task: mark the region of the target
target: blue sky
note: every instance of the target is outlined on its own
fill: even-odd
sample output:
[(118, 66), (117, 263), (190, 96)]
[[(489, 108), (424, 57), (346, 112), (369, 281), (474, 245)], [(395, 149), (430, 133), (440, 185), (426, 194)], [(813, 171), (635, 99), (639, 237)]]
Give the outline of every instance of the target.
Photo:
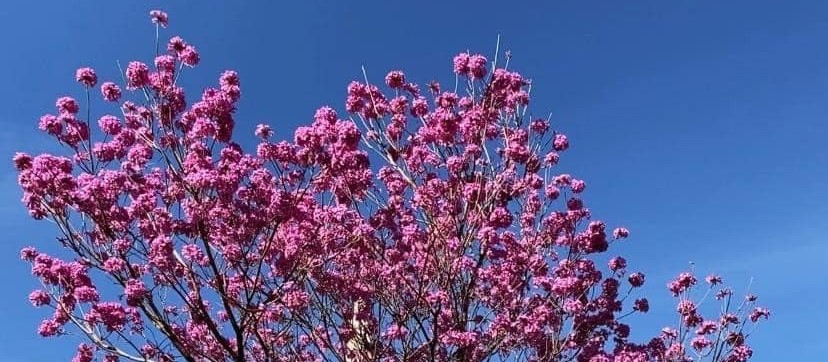
[[(360, 66), (365, 65), (370, 78), (378, 82), (388, 70), (400, 68), (422, 84), (434, 79), (451, 82), (451, 56), (464, 49), (492, 54), (498, 32), (513, 54), (513, 67), (534, 80), (533, 103), (536, 114), (551, 112), (554, 126), (568, 135), (573, 146), (563, 157), (560, 169), (588, 181), (587, 201), (596, 216), (632, 229), (632, 238), (614, 248), (648, 276), (647, 295), (655, 312), (635, 320), (634, 334), (647, 337), (674, 320), (664, 284), (693, 260), (699, 273), (719, 272), (739, 290), (748, 285), (773, 312), (772, 321), (760, 327), (753, 339), (755, 361), (816, 360), (828, 353), (828, 344), (816, 330), (828, 323), (822, 300), (828, 296), (828, 246), (823, 242), (828, 220), (828, 155), (823, 146), (828, 133), (828, 2), (696, 1), (583, 2), (573, 5), (532, 2), (295, 2), (281, 5), (277, 2), (77, 2), (6, 3), (0, 29), (6, 50), (0, 60), (6, 85), (0, 88), (0, 153), (9, 161), (15, 151), (38, 152), (52, 147), (36, 128), (38, 116), (52, 111), (56, 96), (82, 93), (73, 78), (75, 68), (88, 65), (97, 69), (100, 80), (118, 79), (116, 61), (151, 60), (154, 32), (146, 13), (156, 7), (169, 11), (171, 24), (162, 37), (181, 35), (200, 49), (203, 64), (185, 74), (186, 83), (198, 88), (214, 83), (222, 69), (236, 69), (241, 75), (243, 96), (239, 106), (237, 136), (251, 141), (255, 124), (272, 123), (279, 138), (291, 138), (294, 127), (309, 122), (317, 106), (328, 104), (342, 111), (346, 83), (361, 76)], [(47, 223), (30, 220), (22, 205), (11, 161), (1, 165), (0, 224), (6, 235), (0, 246), (0, 262), (6, 269), (0, 309), (0, 359), (11, 361), (69, 360), (78, 341), (72, 337), (46, 341), (36, 335), (36, 326), (48, 311), (30, 308), (25, 296), (37, 285), (17, 253), (26, 244), (57, 252), (54, 229)]]

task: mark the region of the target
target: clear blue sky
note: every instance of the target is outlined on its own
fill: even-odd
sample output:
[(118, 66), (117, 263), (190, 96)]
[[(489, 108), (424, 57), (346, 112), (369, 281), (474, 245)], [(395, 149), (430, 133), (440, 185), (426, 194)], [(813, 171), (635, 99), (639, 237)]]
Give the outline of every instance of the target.
[(0, 62), (5, 81), (0, 90), (0, 155), (9, 161), (2, 164), (0, 265), (4, 265), (4, 286), (0, 306), (0, 361), (41, 361), (70, 360), (77, 339), (44, 340), (35, 334), (38, 322), (49, 312), (28, 307), (26, 296), (37, 285), (17, 251), (30, 243), (50, 251), (57, 249), (51, 224), (30, 220), (19, 201), (20, 193), (10, 159), (15, 150), (35, 152), (51, 147), (36, 129), (38, 116), (52, 111), (55, 98), (68, 92), (81, 96), (73, 77), (76, 67), (88, 65), (97, 69), (101, 80), (118, 79), (116, 61), (151, 60), (154, 33), (146, 12), (157, 7), (169, 10), (171, 26), (163, 37), (179, 34), (199, 48), (203, 65), (186, 74), (186, 84), (202, 86), (214, 83), (219, 72), (232, 67), (241, 74), (243, 94), (239, 107), (237, 136), (251, 140), (254, 124), (273, 123), (279, 137), (292, 137), (292, 128), (309, 121), (318, 106), (328, 104), (342, 110), (346, 83), (361, 76), (361, 64), (376, 82), (390, 69), (401, 68), (422, 84), (435, 78), (451, 82), (451, 56), (465, 49), (491, 54), (499, 32), (517, 70), (534, 79), (533, 96), (535, 113), (552, 112), (555, 126), (569, 135), (573, 148), (562, 157), (561, 170), (588, 180), (587, 201), (595, 215), (614, 225), (627, 224), (634, 236), (615, 250), (648, 275), (646, 294), (657, 312), (637, 319), (636, 335), (653, 335), (663, 325), (674, 320), (664, 284), (693, 260), (699, 273), (720, 272), (736, 287), (745, 287), (752, 276), (752, 289), (773, 312), (773, 319), (754, 335), (755, 362), (818, 360), (828, 354), (824, 333), (815, 332), (828, 324), (824, 300), (828, 295), (828, 247), (824, 241), (828, 218), (828, 153), (825, 148), (828, 131), (828, 2), (710, 1), (600, 1), (568, 5), (513, 1), (437, 2), (312, 2), (255, 2), (179, 1), (169, 4), (143, 1), (16, 2), (5, 3), (0, 28), (5, 50)]

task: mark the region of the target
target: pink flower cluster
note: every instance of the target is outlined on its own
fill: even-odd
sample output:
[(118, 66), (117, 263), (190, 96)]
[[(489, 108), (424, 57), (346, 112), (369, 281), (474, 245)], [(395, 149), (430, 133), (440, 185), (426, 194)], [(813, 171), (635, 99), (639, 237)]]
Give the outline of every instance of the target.
[(741, 362), (747, 361), (752, 355), (753, 351), (746, 343), (747, 336), (750, 332), (748, 323), (755, 324), (762, 318), (768, 319), (770, 312), (766, 309), (755, 305), (757, 298), (750, 295), (741, 303), (731, 300), (732, 292), (722, 287), (722, 277), (713, 275), (706, 278), (710, 289), (721, 288), (716, 294), (720, 295), (719, 299), (724, 299), (719, 315), (714, 318), (705, 318), (701, 313), (699, 306), (690, 299), (690, 292), (696, 284), (696, 278), (690, 273), (684, 272), (668, 284), (668, 288), (678, 300), (677, 311), (681, 319), (678, 329), (664, 328), (660, 336), (650, 341), (648, 345), (654, 358), (659, 361), (694, 360), (694, 356), (706, 358), (716, 361)]
[[(125, 83), (103, 82), (100, 87), (102, 99), (120, 104), (120, 115), (102, 114), (95, 123), (77, 118), (81, 107), (71, 96), (57, 99), (57, 113), (42, 116), (38, 127), (66, 147), (68, 156), (17, 154), (14, 158), (24, 202), (32, 217), (54, 221), (73, 260), (62, 260), (26, 247), (21, 254), (45, 287), (30, 294), (30, 304), (55, 310), (37, 329), (42, 336), (56, 336), (73, 326), (92, 343), (80, 345), (74, 361), (171, 360), (302, 361), (479, 361), (497, 357), (536, 361), (683, 361), (700, 354), (721, 361), (744, 361), (752, 355), (745, 328), (770, 316), (751, 296), (738, 307), (717, 275), (705, 279), (726, 310), (716, 317), (705, 317), (703, 306), (690, 297), (697, 278), (685, 272), (669, 284), (681, 322), (644, 343), (634, 343), (626, 316), (651, 310), (648, 298), (626, 299), (646, 282), (644, 274), (633, 270), (623, 256), (601, 259), (601, 255), (631, 234), (594, 218), (585, 201), (586, 182), (556, 169), (560, 155), (570, 147), (569, 139), (544, 119), (525, 120), (529, 81), (517, 72), (499, 68), (480, 54), (462, 53), (453, 58), (453, 71), (467, 93), (448, 92), (432, 81), (426, 95), (400, 70), (389, 71), (380, 85), (355, 81), (348, 85), (343, 115), (329, 107), (320, 107), (307, 125), (296, 129), (291, 140), (274, 140), (274, 130), (264, 123), (254, 129), (259, 145), (249, 154), (234, 139), (236, 105), (242, 95), (240, 75), (231, 69), (220, 74), (216, 84), (189, 100), (177, 81), (185, 68), (199, 65), (199, 52), (179, 36), (168, 41), (167, 52), (149, 62), (133, 61), (125, 68)], [(76, 79), (88, 92), (98, 81), (91, 67), (77, 70)], [(168, 26), (167, 13), (152, 10), (151, 19), (159, 28)]]

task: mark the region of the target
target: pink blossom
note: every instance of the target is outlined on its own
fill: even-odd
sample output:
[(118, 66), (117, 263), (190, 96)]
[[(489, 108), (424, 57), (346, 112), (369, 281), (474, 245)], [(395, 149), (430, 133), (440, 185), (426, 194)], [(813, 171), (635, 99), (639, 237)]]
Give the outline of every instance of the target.
[(479, 337), (478, 333), (472, 332), (450, 331), (441, 336), (441, 343), (452, 346), (463, 347), (471, 346), (476, 343)]
[(569, 143), (568, 138), (564, 135), (560, 133), (555, 135), (553, 143), (554, 149), (556, 151), (563, 151), (569, 148)]
[(621, 257), (617, 257), (610, 259), (609, 264), (608, 262), (609, 268), (613, 271), (618, 271), (622, 270), (626, 268), (627, 264), (625, 259)]
[(678, 311), (680, 315), (685, 316), (696, 313), (696, 307), (694, 303), (692, 301), (688, 300), (682, 300), (679, 304), (677, 308), (677, 312)]
[(734, 348), (731, 353), (726, 359), (725, 361), (730, 362), (744, 362), (751, 358), (753, 354), (753, 352), (751, 348), (745, 345), (739, 345)]
[(696, 279), (691, 273), (684, 272), (679, 275), (676, 279), (668, 284), (668, 289), (672, 292), (674, 296), (677, 296), (696, 284)]
[(630, 274), (628, 278), (629, 283), (634, 287), (639, 287), (643, 285), (645, 280), (645, 277), (643, 273), (639, 272), (635, 272), (635, 273)]
[(536, 133), (543, 134), (549, 129), (549, 122), (543, 119), (534, 119), (530, 124), (530, 130), (531, 130)]
[(169, 55), (161, 55), (155, 58), (154, 63), (157, 69), (162, 72), (171, 73), (175, 72), (175, 58)]
[(149, 69), (145, 63), (134, 61), (129, 63), (126, 72), (127, 85), (127, 89), (134, 90), (148, 85), (149, 81)]
[(403, 72), (399, 71), (391, 71), (386, 75), (385, 79), (385, 83), (391, 88), (396, 89), (402, 87), (405, 83), (405, 76)]
[(102, 302), (93, 304), (90, 312), (85, 316), (90, 322), (103, 324), (106, 328), (107, 331), (122, 331), (128, 322), (128, 312), (121, 304), (113, 302)]
[(586, 183), (582, 180), (572, 180), (571, 184), (571, 188), (574, 193), (579, 193), (583, 192), (586, 186)]
[(584, 308), (584, 304), (577, 300), (571, 300), (571, 299), (564, 302), (563, 310), (567, 313), (571, 314), (575, 314), (580, 313)]
[(94, 87), (97, 83), (97, 76), (93, 68), (85, 67), (83, 68), (79, 68), (76, 72), (76, 81), (77, 81), (87, 87)]
[(166, 28), (168, 25), (168, 15), (166, 12), (159, 10), (153, 10), (149, 12), (151, 19), (152, 23), (157, 24), (162, 27)]
[(256, 127), (255, 134), (256, 136), (265, 139), (269, 138), (272, 134), (272, 130), (269, 125), (261, 124), (260, 124)]
[(37, 307), (50, 304), (51, 298), (49, 294), (42, 290), (34, 290), (29, 296), (29, 300), (33, 306)]
[(643, 313), (645, 313), (649, 311), (649, 304), (647, 299), (645, 298), (640, 298), (635, 300), (634, 305), (634, 310), (639, 311)]
[(550, 185), (547, 185), (544, 191), (546, 197), (551, 200), (554, 200), (558, 198), (560, 194), (560, 189), (552, 184), (548, 184)]
[(47, 319), (42, 321), (38, 329), (38, 334), (44, 337), (48, 337), (57, 335), (60, 331), (61, 325), (55, 321), (51, 319)]
[(573, 197), (568, 200), (566, 204), (568, 209), (571, 210), (580, 210), (584, 208), (583, 202), (580, 198), (574, 197)]
[(700, 351), (710, 346), (712, 342), (703, 336), (697, 336), (691, 341), (691, 345), (695, 350)]
[(117, 135), (122, 129), (122, 125), (119, 119), (114, 116), (110, 115), (106, 115), (101, 117), (98, 121), (99, 126), (103, 132), (109, 135)]
[(180, 56), (180, 53), (186, 48), (187, 44), (181, 37), (175, 36), (170, 39), (168, 43), (167, 48), (170, 53), (176, 54)]
[(79, 107), (75, 99), (67, 96), (59, 98), (56, 102), (56, 106), (58, 110), (61, 115), (74, 115), (78, 113)]
[(109, 258), (104, 262), (103, 266), (104, 270), (109, 271), (107, 272), (113, 273), (124, 270), (126, 267), (126, 263), (122, 259), (116, 258)]
[(94, 358), (94, 347), (89, 344), (83, 343), (78, 346), (77, 353), (71, 362), (92, 362)]
[(119, 100), (121, 96), (121, 91), (119, 87), (115, 83), (111, 82), (104, 82), (101, 86), (101, 92), (105, 100), (111, 102), (115, 102)]
[(557, 153), (553, 152), (548, 152), (544, 157), (544, 163), (545, 165), (550, 166), (557, 164), (559, 160), (559, 156)]
[(460, 75), (464, 75), (468, 74), (469, 70), (469, 65), (470, 55), (467, 53), (460, 53), (454, 57), (453, 61), (454, 67), (454, 73)]
[(720, 318), (720, 325), (725, 326), (729, 324), (734, 324), (732, 325), (738, 324), (740, 320), (738, 316), (732, 313), (724, 313)]
[(85, 286), (80, 286), (74, 289), (73, 296), (80, 302), (94, 302), (99, 300), (99, 295), (97, 291), (94, 287), (83, 285)]
[(199, 54), (195, 48), (195, 47), (188, 45), (178, 54), (183, 64), (189, 67), (195, 67), (199, 63), (200, 59)]
[[(32, 247), (26, 247), (21, 250), (20, 255), (21, 255), (21, 259), (27, 261), (33, 261), (37, 257), (39, 253)], [(17, 168), (20, 169), (20, 167)]]
[(126, 282), (126, 286), (124, 292), (126, 299), (127, 305), (132, 306), (136, 306), (140, 305), (142, 299), (148, 296), (148, 292), (142, 281), (136, 279), (132, 279)]
[(625, 228), (617, 228), (613, 230), (613, 236), (615, 239), (619, 239), (626, 238), (629, 236), (629, 230)]
[(429, 91), (433, 94), (437, 94), (441, 93), (441, 87), (439, 82), (433, 80), (428, 83), (428, 87)]
[(55, 115), (48, 114), (41, 117), (39, 123), (38, 128), (46, 132), (51, 135), (55, 136), (59, 136), (63, 130), (63, 124)]
[(469, 56), (467, 63), (468, 67), (468, 71), (472, 79), (481, 79), (486, 76), (487, 70), (486, 65), (488, 60), (483, 56), (479, 54)]
[(552, 181), (556, 186), (560, 187), (567, 186), (571, 185), (572, 179), (571, 175), (567, 174), (560, 174), (562, 175), (555, 176)]
[(770, 311), (766, 308), (756, 307), (751, 312), (749, 317), (751, 321), (755, 323), (761, 318), (763, 318), (768, 319), (770, 315)]
[(421, 117), (428, 113), (428, 105), (425, 99), (421, 98), (418, 98), (413, 101), (411, 109), (411, 114), (416, 117)]
[(717, 324), (715, 321), (707, 320), (702, 322), (701, 323), (696, 332), (696, 334), (700, 335), (704, 335), (709, 334), (715, 332), (718, 328)]

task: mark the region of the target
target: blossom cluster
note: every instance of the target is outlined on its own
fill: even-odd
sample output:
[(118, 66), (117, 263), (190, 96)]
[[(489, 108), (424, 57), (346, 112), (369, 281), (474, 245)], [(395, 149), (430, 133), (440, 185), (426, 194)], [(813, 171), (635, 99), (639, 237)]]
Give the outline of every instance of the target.
[[(272, 126), (261, 124), (254, 132), (259, 142), (250, 154), (234, 141), (236, 105), (241, 95), (240, 75), (230, 69), (219, 75), (217, 83), (189, 101), (178, 80), (185, 67), (197, 67), (201, 57), (195, 47), (176, 35), (152, 63), (128, 62), (123, 84), (105, 80), (100, 86), (93, 68), (79, 68), (75, 77), (87, 94), (97, 94), (120, 109), (93, 122), (79, 117), (80, 104), (69, 95), (56, 100), (56, 113), (42, 116), (38, 127), (66, 148), (68, 155), (18, 153), (14, 158), (25, 205), (33, 218), (53, 220), (73, 260), (64, 260), (27, 247), (21, 254), (44, 287), (28, 296), (33, 305), (55, 310), (37, 329), (45, 337), (60, 335), (71, 325), (89, 340), (78, 348), (75, 361), (106, 360), (361, 361), (480, 361), (495, 357), (539, 361), (745, 361), (752, 355), (746, 327), (770, 316), (752, 297), (714, 317), (705, 316), (690, 294), (698, 280), (686, 272), (669, 284), (681, 322), (642, 344), (631, 340), (627, 316), (650, 311), (650, 301), (640, 297), (625, 305), (630, 294), (645, 284), (645, 274), (631, 270), (625, 257), (600, 258), (615, 244), (631, 236), (629, 230), (594, 219), (583, 198), (587, 182), (557, 169), (561, 154), (570, 148), (570, 140), (546, 119), (529, 117), (530, 80), (480, 54), (459, 53), (451, 66), (465, 93), (447, 91), (433, 81), (424, 92), (400, 70), (389, 71), (381, 85), (357, 80), (348, 85), (343, 114), (328, 106), (319, 108), (308, 125), (295, 130), (292, 140), (275, 140)], [(706, 280), (723, 306), (736, 304), (718, 276)], [(149, 14), (157, 27), (168, 27), (168, 14), (156, 10)], [(108, 298), (101, 294), (106, 282), (120, 291)]]

